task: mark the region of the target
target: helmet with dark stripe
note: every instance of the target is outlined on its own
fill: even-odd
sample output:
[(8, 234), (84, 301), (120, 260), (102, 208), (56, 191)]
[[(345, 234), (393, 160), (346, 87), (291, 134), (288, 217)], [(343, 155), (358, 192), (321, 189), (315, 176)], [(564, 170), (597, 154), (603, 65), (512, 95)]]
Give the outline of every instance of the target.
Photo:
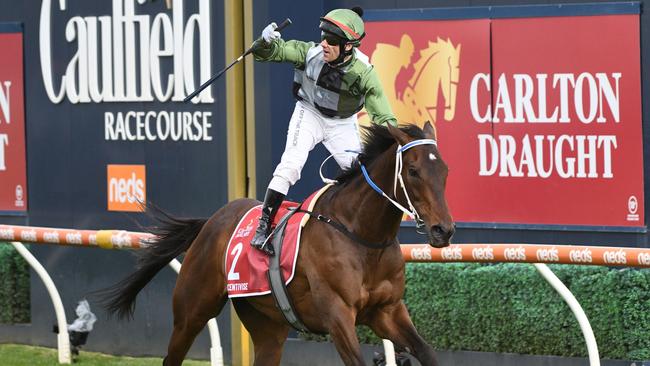
[(321, 22), (319, 27), (322, 31), (336, 36), (341, 39), (341, 45), (350, 44), (355, 47), (359, 47), (361, 40), (365, 35), (364, 23), (361, 17), (363, 14), (363, 10), (358, 7), (351, 9), (336, 9), (329, 12), (323, 17), (320, 18)]

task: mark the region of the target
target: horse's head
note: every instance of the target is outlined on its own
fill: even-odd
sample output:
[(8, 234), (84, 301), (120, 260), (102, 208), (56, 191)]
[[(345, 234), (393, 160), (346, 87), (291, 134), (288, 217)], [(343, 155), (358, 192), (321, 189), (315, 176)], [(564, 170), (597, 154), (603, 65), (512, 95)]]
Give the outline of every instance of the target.
[[(402, 155), (401, 174), (408, 197), (413, 207), (423, 222), (431, 246), (438, 248), (448, 246), (455, 231), (455, 227), (446, 202), (445, 191), (448, 168), (441, 156), (436, 144), (432, 143), (417, 145), (404, 151)], [(389, 126), (389, 132), (402, 147), (417, 139), (410, 136), (401, 129)], [(436, 134), (432, 125), (427, 121), (423, 130), (426, 139), (436, 140)]]

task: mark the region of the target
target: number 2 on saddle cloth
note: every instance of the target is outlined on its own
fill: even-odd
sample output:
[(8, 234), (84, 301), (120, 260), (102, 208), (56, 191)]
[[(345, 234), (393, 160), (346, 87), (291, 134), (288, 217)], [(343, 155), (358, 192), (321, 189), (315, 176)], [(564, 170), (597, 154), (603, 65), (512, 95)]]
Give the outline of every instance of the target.
[[(225, 261), (227, 272), (227, 289), (229, 297), (241, 297), (265, 295), (271, 292), (267, 274), (270, 257), (263, 252), (254, 248), (249, 245), (255, 231), (261, 211), (261, 205), (252, 208), (241, 219), (228, 243)], [(289, 219), (284, 234), (280, 263), (281, 272), (287, 286), (293, 278), (300, 242), (300, 233), (309, 216), (303, 211), (294, 213)], [(291, 210), (299, 207), (312, 208), (318, 197), (329, 187), (327, 186), (308, 197), (302, 204), (286, 201), (282, 203), (273, 224), (275, 225)]]

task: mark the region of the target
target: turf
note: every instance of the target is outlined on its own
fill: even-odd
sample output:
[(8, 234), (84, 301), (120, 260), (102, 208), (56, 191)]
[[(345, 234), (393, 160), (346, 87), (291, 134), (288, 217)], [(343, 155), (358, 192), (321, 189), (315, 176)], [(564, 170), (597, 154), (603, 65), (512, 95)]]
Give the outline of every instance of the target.
[[(57, 349), (12, 344), (0, 344), (0, 365), (5, 366), (59, 366)], [(162, 363), (162, 358), (150, 357), (142, 358), (114, 356), (93, 352), (88, 352), (81, 350), (80, 355), (74, 357), (73, 365), (86, 366), (160, 366)], [(183, 363), (184, 366), (208, 366), (210, 361), (200, 361), (188, 360)]]

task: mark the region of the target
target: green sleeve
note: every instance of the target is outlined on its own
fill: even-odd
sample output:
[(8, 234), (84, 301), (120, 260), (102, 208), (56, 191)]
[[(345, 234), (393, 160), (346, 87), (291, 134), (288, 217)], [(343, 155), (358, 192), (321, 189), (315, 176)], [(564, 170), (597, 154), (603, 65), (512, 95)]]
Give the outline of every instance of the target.
[(293, 63), (295, 67), (300, 67), (304, 66), (308, 50), (315, 46), (315, 42), (306, 42), (294, 40), (285, 41), (281, 39), (274, 40), (271, 44), (267, 44), (261, 39), (259, 39), (255, 42), (253, 54), (256, 61), (287, 62)]
[(377, 124), (387, 124), (389, 123), (394, 126), (397, 126), (397, 121), (392, 111), (390, 104), (383, 91), (383, 88), (374, 69), (370, 69), (363, 77), (363, 82), (365, 93), (365, 108), (373, 122)]

